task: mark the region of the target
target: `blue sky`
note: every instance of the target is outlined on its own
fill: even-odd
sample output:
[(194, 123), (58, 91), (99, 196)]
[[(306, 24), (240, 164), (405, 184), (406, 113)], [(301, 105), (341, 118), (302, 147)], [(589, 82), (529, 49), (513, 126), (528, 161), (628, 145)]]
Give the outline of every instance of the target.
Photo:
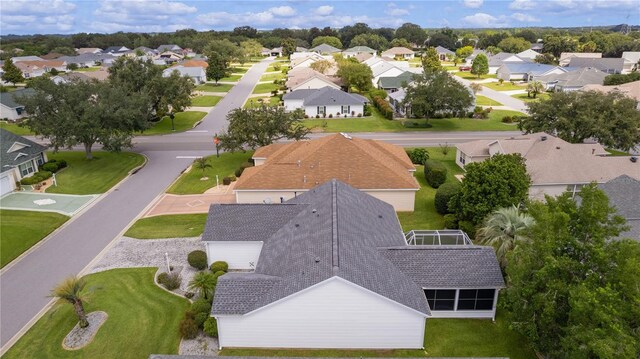
[(164, 32), (187, 28), (225, 30), (230, 30), (237, 26), (249, 25), (259, 29), (271, 29), (277, 27), (303, 28), (331, 26), (340, 27), (362, 21), (373, 27), (397, 27), (406, 22), (416, 23), (424, 27), (440, 27), (467, 28), (471, 27), (584, 26), (611, 25), (623, 23), (640, 24), (640, 0), (459, 0), (437, 1), (339, 1), (297, 0), (269, 1), (265, 0), (241, 1), (104, 0), (0, 0), (0, 34), (66, 33), (87, 32), (106, 33), (120, 31), (149, 32)]

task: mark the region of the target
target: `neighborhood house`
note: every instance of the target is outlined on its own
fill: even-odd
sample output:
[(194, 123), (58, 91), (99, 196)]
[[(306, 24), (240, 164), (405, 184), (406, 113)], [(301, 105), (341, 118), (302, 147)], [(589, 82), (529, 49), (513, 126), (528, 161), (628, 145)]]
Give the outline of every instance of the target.
[(46, 148), (30, 140), (3, 129), (0, 129), (0, 147), (1, 151), (0, 160), (2, 167), (0, 174), (0, 196), (10, 192), (17, 188), (17, 184), (22, 178), (29, 177), (34, 173), (38, 171), (39, 166), (45, 163), (47, 159), (45, 152)]
[(364, 97), (357, 94), (351, 94), (329, 86), (326, 86), (318, 89), (311, 88), (307, 89), (302, 88), (288, 93), (283, 96), (284, 106), (287, 111), (292, 111), (298, 109), (303, 109), (306, 115), (310, 117), (351, 117), (364, 113), (364, 105), (369, 101)]

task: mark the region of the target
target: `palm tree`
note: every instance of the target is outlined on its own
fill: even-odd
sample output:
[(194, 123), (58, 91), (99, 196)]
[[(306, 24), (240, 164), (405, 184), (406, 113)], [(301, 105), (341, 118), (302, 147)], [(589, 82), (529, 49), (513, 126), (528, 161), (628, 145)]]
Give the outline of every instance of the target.
[(189, 283), (188, 287), (190, 290), (199, 291), (201, 296), (205, 299), (209, 299), (209, 294), (213, 294), (216, 285), (217, 279), (214, 274), (207, 272), (197, 272)]
[(529, 214), (523, 213), (515, 206), (497, 209), (485, 219), (484, 226), (478, 231), (477, 236), (480, 243), (493, 246), (495, 248), (498, 259), (504, 267), (506, 263), (506, 254), (517, 246), (519, 242), (528, 240), (524, 232), (534, 224), (535, 220)]
[(530, 94), (533, 93), (533, 98), (535, 99), (538, 93), (542, 93), (545, 89), (544, 85), (539, 81), (528, 82), (527, 89), (528, 97), (530, 97)]
[(79, 320), (79, 326), (82, 328), (89, 326), (83, 303), (88, 299), (82, 292), (86, 284), (84, 279), (76, 276), (72, 276), (59, 283), (51, 292), (50, 297), (58, 298), (65, 300), (73, 305), (76, 314)]
[(204, 170), (205, 172), (206, 168), (212, 168), (212, 165), (208, 163), (208, 159), (204, 157), (200, 157), (200, 158), (195, 159), (193, 164), (194, 164), (195, 167), (202, 170), (204, 176)]

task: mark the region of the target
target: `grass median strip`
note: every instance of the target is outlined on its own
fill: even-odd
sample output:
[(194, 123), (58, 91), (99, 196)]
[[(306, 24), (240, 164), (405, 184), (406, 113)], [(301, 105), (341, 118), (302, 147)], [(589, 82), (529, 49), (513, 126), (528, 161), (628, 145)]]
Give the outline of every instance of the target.
[[(222, 153), (219, 158), (214, 155), (207, 157), (208, 163), (212, 166), (203, 171), (199, 169), (193, 168), (188, 172), (183, 173), (167, 192), (173, 194), (200, 194), (205, 192), (206, 190), (215, 186), (216, 175), (218, 174), (220, 185), (224, 177), (233, 175), (235, 170), (244, 162), (248, 161), (252, 157), (253, 151), (246, 152)], [(204, 177), (208, 177), (208, 180), (200, 180)]]
[(261, 84), (257, 84), (253, 90), (253, 94), (266, 94), (271, 92), (280, 88), (280, 86), (272, 83), (263, 83)]
[(207, 216), (206, 212), (199, 214), (189, 214), (163, 215), (138, 219), (127, 231), (124, 236), (140, 239), (175, 238), (182, 237), (194, 237), (202, 235)]
[(0, 124), (0, 128), (7, 130), (17, 135), (24, 136), (34, 135), (34, 134), (28, 127), (24, 126), (20, 126), (19, 124), (5, 121), (1, 121)]
[(206, 116), (207, 112), (197, 111), (187, 111), (185, 112), (180, 112), (175, 114), (173, 125), (175, 127), (175, 131), (172, 130), (172, 122), (170, 118), (166, 116), (151, 127), (143, 132), (142, 135), (160, 135), (191, 130), (196, 123)]
[(476, 97), (476, 105), (479, 106), (502, 106), (502, 103), (484, 96), (479, 95), (477, 96)]
[(221, 96), (217, 96), (205, 95), (203, 96), (197, 96), (193, 98), (192, 97), (191, 106), (200, 107), (212, 107), (216, 105), (222, 98)]
[(197, 91), (212, 92), (227, 92), (234, 86), (230, 84), (221, 84), (207, 83), (197, 86), (196, 86), (195, 90)]

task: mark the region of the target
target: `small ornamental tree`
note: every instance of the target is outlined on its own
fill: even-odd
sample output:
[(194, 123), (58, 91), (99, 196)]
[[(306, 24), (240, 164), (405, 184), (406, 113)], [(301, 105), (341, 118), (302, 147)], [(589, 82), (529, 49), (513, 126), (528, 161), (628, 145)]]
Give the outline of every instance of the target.
[(433, 47), (429, 47), (425, 52), (421, 59), (421, 61), (424, 71), (433, 71), (440, 70), (442, 67), (438, 55), (437, 51)]
[(62, 299), (73, 305), (75, 313), (79, 321), (78, 323), (81, 328), (85, 328), (89, 326), (86, 313), (84, 307), (84, 303), (87, 299), (86, 295), (83, 293), (86, 283), (84, 279), (76, 276), (73, 276), (66, 279), (55, 287), (51, 292), (50, 296), (56, 298)]
[(475, 75), (479, 78), (480, 78), (480, 76), (488, 74), (489, 70), (488, 59), (485, 54), (478, 54), (474, 60), (471, 69), (471, 73)]
[(15, 65), (11, 59), (7, 59), (4, 63), (3, 68), (2, 80), (14, 84), (24, 82), (25, 80), (20, 69)]
[(218, 52), (215, 51), (208, 54), (208, 61), (207, 59), (208, 66), (206, 70), (206, 75), (208, 79), (214, 80), (217, 85), (219, 80), (225, 77), (229, 74), (228, 66), (229, 60), (225, 58)]
[(441, 162), (434, 160), (426, 160), (424, 169), (425, 179), (428, 184), (433, 188), (437, 188), (441, 185), (446, 181), (447, 170), (445, 166)]

